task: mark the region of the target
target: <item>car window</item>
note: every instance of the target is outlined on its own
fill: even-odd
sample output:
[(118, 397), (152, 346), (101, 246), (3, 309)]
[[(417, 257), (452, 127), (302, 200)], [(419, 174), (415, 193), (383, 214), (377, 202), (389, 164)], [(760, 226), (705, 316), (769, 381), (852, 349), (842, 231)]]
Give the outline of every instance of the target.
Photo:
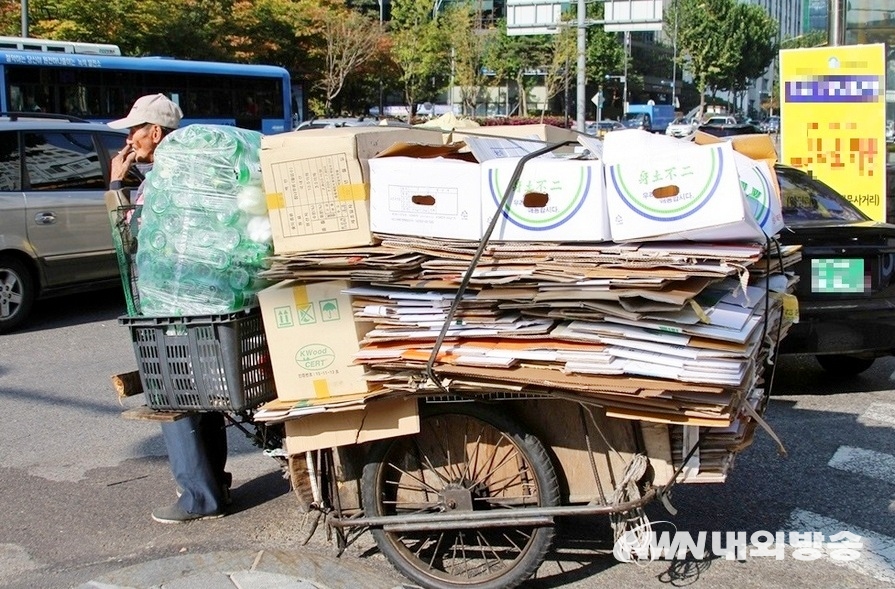
[(782, 212), (786, 220), (835, 220), (855, 222), (869, 220), (866, 216), (846, 199), (825, 184), (798, 170), (778, 168), (777, 173), (781, 191)]
[(98, 155), (94, 147), (92, 134), (85, 132), (76, 133), (68, 132), (25, 132), (25, 157), (26, 181), (31, 190), (91, 190), (104, 189), (106, 185)]
[(15, 131), (0, 133), (0, 191), (21, 191), (21, 176), (17, 134)]

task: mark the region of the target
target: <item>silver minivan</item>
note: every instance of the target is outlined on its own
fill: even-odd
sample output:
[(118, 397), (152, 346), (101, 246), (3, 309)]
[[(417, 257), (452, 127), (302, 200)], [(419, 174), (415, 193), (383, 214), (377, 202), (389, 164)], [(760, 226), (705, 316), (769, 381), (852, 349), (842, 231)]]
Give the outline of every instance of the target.
[(112, 286), (120, 281), (118, 267), (111, 237), (111, 227), (104, 199), (109, 177), (110, 158), (125, 145), (127, 131), (114, 130), (104, 125), (61, 116), (26, 113), (0, 113), (0, 334), (22, 325), (37, 298)]

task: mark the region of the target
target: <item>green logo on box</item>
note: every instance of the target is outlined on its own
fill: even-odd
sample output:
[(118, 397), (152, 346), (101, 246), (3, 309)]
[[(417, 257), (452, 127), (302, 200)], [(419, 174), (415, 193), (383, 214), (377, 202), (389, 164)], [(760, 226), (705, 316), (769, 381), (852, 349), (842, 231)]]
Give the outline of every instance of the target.
[(306, 370), (312, 371), (325, 369), (333, 364), (335, 360), (335, 353), (332, 348), (323, 344), (309, 344), (299, 349), (294, 357), (297, 364)]
[(324, 322), (338, 321), (340, 318), (338, 303), (337, 299), (326, 299), (319, 302), (321, 314), (321, 320)]
[(298, 315), (298, 321), (300, 325), (307, 325), (316, 323), (317, 319), (314, 310), (313, 303), (307, 304), (295, 307)]
[(294, 325), (292, 311), (289, 306), (284, 306), (282, 307), (276, 307), (274, 310), (276, 326), (280, 328), (292, 327)]

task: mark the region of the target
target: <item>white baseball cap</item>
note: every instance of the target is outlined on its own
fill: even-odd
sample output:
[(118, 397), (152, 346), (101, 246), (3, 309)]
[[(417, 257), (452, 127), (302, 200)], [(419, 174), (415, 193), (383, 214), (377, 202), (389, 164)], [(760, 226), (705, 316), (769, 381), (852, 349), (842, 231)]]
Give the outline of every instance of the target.
[(178, 105), (173, 102), (161, 93), (143, 96), (136, 100), (127, 116), (106, 124), (113, 129), (126, 129), (149, 123), (172, 129), (177, 129), (184, 114)]

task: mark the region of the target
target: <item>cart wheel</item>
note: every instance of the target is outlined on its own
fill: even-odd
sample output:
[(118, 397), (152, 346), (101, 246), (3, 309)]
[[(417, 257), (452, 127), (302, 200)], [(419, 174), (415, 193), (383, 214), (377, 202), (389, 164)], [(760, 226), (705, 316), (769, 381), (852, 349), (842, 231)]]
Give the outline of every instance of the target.
[(495, 409), (476, 403), (449, 403), (423, 407), (419, 434), (378, 442), (372, 447), (363, 474), (363, 505), (367, 516), (401, 515), (469, 511), (504, 510), (507, 524), (496, 527), (476, 527), (474, 523), (458, 524), (458, 528), (398, 532), (373, 529), (372, 533), (379, 548), (397, 569), (418, 584), (431, 589), (504, 589), (514, 587), (526, 579), (539, 567), (552, 543), (555, 528), (513, 523), (513, 517), (526, 507), (559, 505), (559, 493), (555, 471), (541, 442)]

